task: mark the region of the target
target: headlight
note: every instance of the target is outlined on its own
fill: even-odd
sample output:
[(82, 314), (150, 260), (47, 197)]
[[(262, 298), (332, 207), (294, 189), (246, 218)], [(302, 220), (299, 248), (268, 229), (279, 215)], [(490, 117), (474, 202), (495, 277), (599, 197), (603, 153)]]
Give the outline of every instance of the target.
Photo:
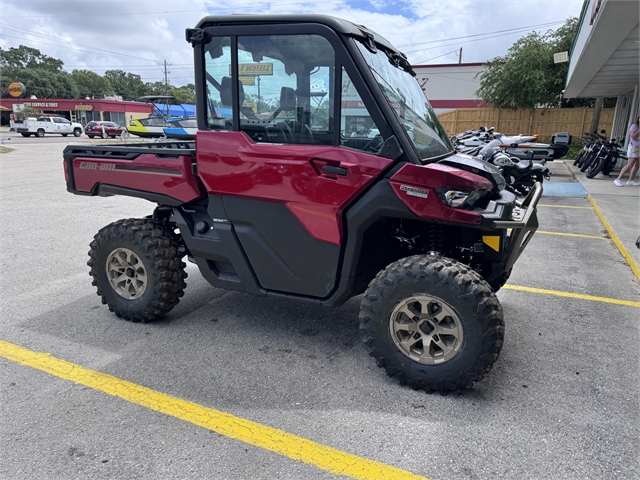
[(441, 201), (446, 205), (453, 208), (463, 208), (471, 206), (487, 192), (475, 191), (468, 191), (452, 189), (448, 187), (441, 187), (436, 189), (436, 192)]

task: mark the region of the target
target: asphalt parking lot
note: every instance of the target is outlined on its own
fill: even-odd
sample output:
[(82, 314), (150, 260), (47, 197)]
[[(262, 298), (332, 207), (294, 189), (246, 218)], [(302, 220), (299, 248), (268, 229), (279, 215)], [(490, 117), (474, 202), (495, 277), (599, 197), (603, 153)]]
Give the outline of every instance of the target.
[(586, 180), (564, 160), (549, 164), (554, 174), (538, 209), (540, 227), (514, 269), (508, 284), (498, 293), (506, 322), (505, 345), (491, 373), (464, 395), (429, 395), (400, 386), (377, 367), (361, 343), (358, 327), (358, 297), (336, 309), (213, 289), (190, 264), (185, 297), (162, 322), (135, 324), (117, 319), (102, 305), (91, 284), (86, 264), (89, 241), (101, 227), (117, 219), (149, 215), (154, 204), (138, 199), (78, 197), (66, 193), (62, 168), (62, 150), (69, 141), (43, 144), (15, 142), (14, 151), (0, 155), (1, 234), (0, 405), (0, 479), (172, 479), (195, 478), (232, 479), (426, 478), (434, 480), (481, 479), (640, 479), (640, 287), (635, 239), (640, 232), (640, 187), (616, 188), (607, 177)]

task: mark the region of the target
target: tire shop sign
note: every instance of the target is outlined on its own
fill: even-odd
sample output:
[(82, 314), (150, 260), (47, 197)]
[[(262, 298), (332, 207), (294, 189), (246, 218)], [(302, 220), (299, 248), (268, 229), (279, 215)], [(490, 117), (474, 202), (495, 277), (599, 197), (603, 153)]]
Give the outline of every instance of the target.
[(16, 98), (21, 98), (26, 96), (27, 91), (25, 85), (19, 82), (13, 82), (8, 85), (8, 92), (11, 97)]

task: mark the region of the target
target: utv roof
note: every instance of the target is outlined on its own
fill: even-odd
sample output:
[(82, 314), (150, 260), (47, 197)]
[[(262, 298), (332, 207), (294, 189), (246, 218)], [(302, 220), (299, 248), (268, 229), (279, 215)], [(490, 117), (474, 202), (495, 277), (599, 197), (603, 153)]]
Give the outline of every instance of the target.
[(195, 28), (212, 27), (226, 25), (291, 24), (312, 23), (324, 25), (340, 33), (358, 38), (365, 41), (372, 38), (377, 45), (385, 50), (398, 53), (406, 58), (407, 57), (394, 47), (387, 39), (373, 31), (362, 25), (358, 25), (346, 20), (331, 16), (315, 14), (266, 15), (234, 14), (235, 15), (212, 16), (208, 16), (199, 21)]

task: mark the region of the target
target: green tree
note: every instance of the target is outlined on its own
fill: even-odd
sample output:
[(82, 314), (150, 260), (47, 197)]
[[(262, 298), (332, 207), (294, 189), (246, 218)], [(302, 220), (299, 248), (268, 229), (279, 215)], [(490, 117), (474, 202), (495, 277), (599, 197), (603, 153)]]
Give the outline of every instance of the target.
[(145, 95), (169, 95), (168, 90), (165, 86), (164, 82), (160, 81), (157, 81), (152, 83), (148, 81), (145, 85)]
[(497, 57), (487, 62), (476, 94), (487, 103), (497, 108), (514, 109), (532, 109), (539, 105), (552, 106), (560, 106), (562, 89), (564, 88), (567, 71), (567, 64), (555, 64), (553, 58), (554, 53), (570, 51), (577, 27), (577, 18), (571, 17), (565, 21), (564, 25), (556, 30), (541, 34), (533, 32), (521, 38), (512, 45), (504, 57)]
[(2, 97), (8, 97), (7, 85), (12, 82), (20, 82), (24, 84), (29, 96), (34, 95), (39, 98), (76, 98), (78, 94), (77, 87), (68, 73), (62, 69), (63, 61), (42, 54), (39, 50), (21, 45), (17, 47), (12, 47), (7, 50), (0, 48), (0, 86)]
[(7, 98), (8, 94), (6, 84), (16, 81), (24, 84), (27, 90), (27, 95), (30, 96), (34, 95), (38, 98), (78, 98), (78, 89), (70, 74), (64, 71), (52, 71), (40, 68), (27, 68), (3, 67), (0, 72), (0, 76), (2, 79), (2, 96)]
[(139, 97), (146, 94), (147, 88), (144, 82), (142, 82), (140, 75), (125, 72), (121, 70), (107, 70), (103, 76), (110, 82), (115, 94), (123, 97), (124, 100), (138, 100)]
[(72, 70), (71, 77), (77, 86), (79, 97), (77, 98), (83, 98), (87, 97), (100, 99), (106, 95), (113, 94), (116, 92), (108, 79), (88, 70)]
[(195, 87), (193, 84), (190, 84), (185, 86), (177, 87), (170, 86), (169, 91), (169, 95), (173, 96), (175, 100), (175, 104), (196, 104)]
[(13, 67), (23, 69), (44, 69), (50, 71), (61, 71), (64, 63), (60, 60), (43, 54), (38, 50), (33, 48), (22, 45), (18, 47), (12, 47), (7, 50), (0, 48), (0, 67)]

